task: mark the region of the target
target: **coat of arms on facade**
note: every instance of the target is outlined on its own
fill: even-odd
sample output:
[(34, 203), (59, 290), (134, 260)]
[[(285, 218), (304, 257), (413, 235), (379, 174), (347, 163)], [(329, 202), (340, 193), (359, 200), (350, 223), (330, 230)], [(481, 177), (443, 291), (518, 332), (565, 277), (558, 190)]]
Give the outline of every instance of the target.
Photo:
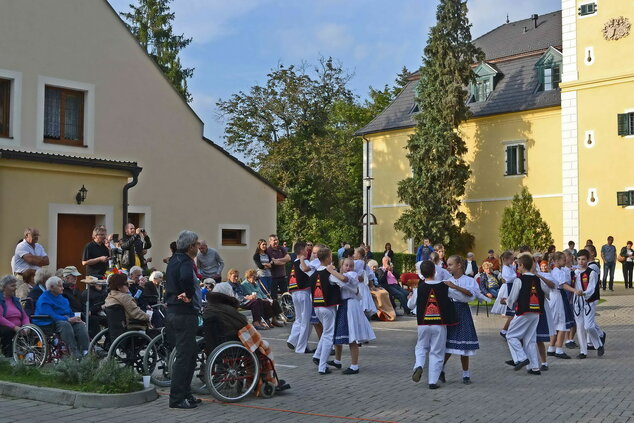
[(609, 41), (613, 40), (615, 41), (628, 36), (630, 33), (631, 25), (630, 20), (622, 16), (617, 18), (613, 18), (606, 22), (603, 28), (603, 35), (605, 39)]

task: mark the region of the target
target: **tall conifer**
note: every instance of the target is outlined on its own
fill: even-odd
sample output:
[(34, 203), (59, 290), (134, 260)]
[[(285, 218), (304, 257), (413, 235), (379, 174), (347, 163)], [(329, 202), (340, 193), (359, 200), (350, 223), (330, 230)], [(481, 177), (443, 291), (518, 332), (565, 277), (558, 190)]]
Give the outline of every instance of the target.
[(406, 238), (412, 238), (418, 243), (422, 237), (428, 237), (435, 242), (454, 243), (463, 236), (462, 229), (466, 222), (466, 215), (460, 211), (461, 199), (465, 192), (465, 186), (470, 174), (470, 169), (464, 158), (467, 149), (457, 127), (469, 117), (469, 110), (466, 104), (468, 84), (473, 80), (472, 65), (483, 58), (483, 52), (472, 44), (466, 1), (456, 0), (440, 0), (437, 10), (437, 24), (431, 28), (420, 71), (420, 78), (417, 88), (416, 99), (420, 112), (416, 117), (417, 124), (415, 132), (408, 140), (407, 146), (412, 175), (398, 183), (398, 193), (400, 200), (410, 206), (395, 223), (395, 228), (403, 232)]

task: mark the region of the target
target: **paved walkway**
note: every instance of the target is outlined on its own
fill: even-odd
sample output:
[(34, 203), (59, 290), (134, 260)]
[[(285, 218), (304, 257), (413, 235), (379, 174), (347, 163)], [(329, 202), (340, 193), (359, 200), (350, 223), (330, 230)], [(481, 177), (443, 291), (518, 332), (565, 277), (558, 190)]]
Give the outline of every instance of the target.
[[(510, 357), (506, 344), (497, 332), (504, 320), (499, 316), (487, 317), (482, 309), (475, 319), (481, 345), (478, 355), (472, 359), (472, 385), (466, 386), (461, 383), (461, 371), (458, 357), (452, 358), (446, 368), (447, 382), (435, 391), (428, 390), (425, 373), (419, 385), (411, 381), (416, 327), (414, 318), (403, 318), (393, 323), (373, 322), (378, 340), (361, 348), (361, 371), (358, 375), (342, 376), (336, 369), (332, 375), (319, 376), (309, 356), (294, 354), (284, 345), (290, 327), (263, 332), (271, 342), (279, 366), (277, 372), (293, 386), (291, 390), (267, 400), (253, 397), (234, 405), (219, 404), (208, 396), (196, 410), (170, 410), (166, 396), (161, 396), (157, 401), (142, 406), (107, 410), (73, 409), (69, 407), (23, 400), (0, 399), (0, 422), (158, 422), (247, 422), (251, 421), (292, 422), (470, 422), (540, 422), (628, 422), (634, 415), (634, 368), (632, 364), (634, 332), (630, 322), (634, 317), (634, 290), (624, 291), (623, 286), (617, 286), (617, 292), (604, 295), (607, 301), (600, 305), (598, 321), (608, 334), (605, 357), (598, 358), (592, 350), (586, 361), (551, 359), (551, 369), (540, 376), (528, 376), (525, 371), (515, 372), (502, 362)], [(344, 366), (348, 363), (344, 350)]]

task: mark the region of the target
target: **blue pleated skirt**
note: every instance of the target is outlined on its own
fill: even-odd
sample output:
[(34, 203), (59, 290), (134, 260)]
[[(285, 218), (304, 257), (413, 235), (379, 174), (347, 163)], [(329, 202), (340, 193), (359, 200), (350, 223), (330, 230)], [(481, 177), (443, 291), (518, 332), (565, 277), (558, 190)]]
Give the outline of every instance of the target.
[(449, 353), (463, 355), (475, 355), (475, 350), (479, 349), (479, 344), (477, 335), (471, 313), (469, 304), (455, 301), (454, 305), (459, 324), (447, 327), (447, 331), (446, 352)]

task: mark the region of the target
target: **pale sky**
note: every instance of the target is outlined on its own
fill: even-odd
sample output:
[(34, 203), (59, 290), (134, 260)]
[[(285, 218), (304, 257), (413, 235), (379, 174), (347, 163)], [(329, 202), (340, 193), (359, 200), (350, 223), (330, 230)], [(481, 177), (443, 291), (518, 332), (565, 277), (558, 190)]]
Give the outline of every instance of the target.
[[(378, 87), (391, 83), (404, 64), (412, 71), (419, 67), (429, 28), (435, 23), (436, 0), (173, 0), (171, 8), (175, 14), (174, 31), (193, 38), (193, 43), (182, 52), (182, 61), (185, 67), (195, 67), (194, 77), (188, 84), (194, 98), (192, 107), (205, 123), (205, 136), (223, 145), (224, 123), (218, 119), (216, 104), (219, 98), (226, 99), (240, 90), (247, 91), (253, 84), (266, 82), (266, 74), (280, 63), (287, 66), (305, 61), (314, 63), (322, 56), (331, 56), (355, 75), (349, 85), (361, 99), (366, 98), (369, 86)], [(469, 0), (472, 34), (475, 38), (505, 23), (507, 12), (511, 21), (526, 19), (533, 13), (543, 14), (561, 9), (561, 0)], [(126, 11), (135, 0), (108, 0), (117, 12)]]

